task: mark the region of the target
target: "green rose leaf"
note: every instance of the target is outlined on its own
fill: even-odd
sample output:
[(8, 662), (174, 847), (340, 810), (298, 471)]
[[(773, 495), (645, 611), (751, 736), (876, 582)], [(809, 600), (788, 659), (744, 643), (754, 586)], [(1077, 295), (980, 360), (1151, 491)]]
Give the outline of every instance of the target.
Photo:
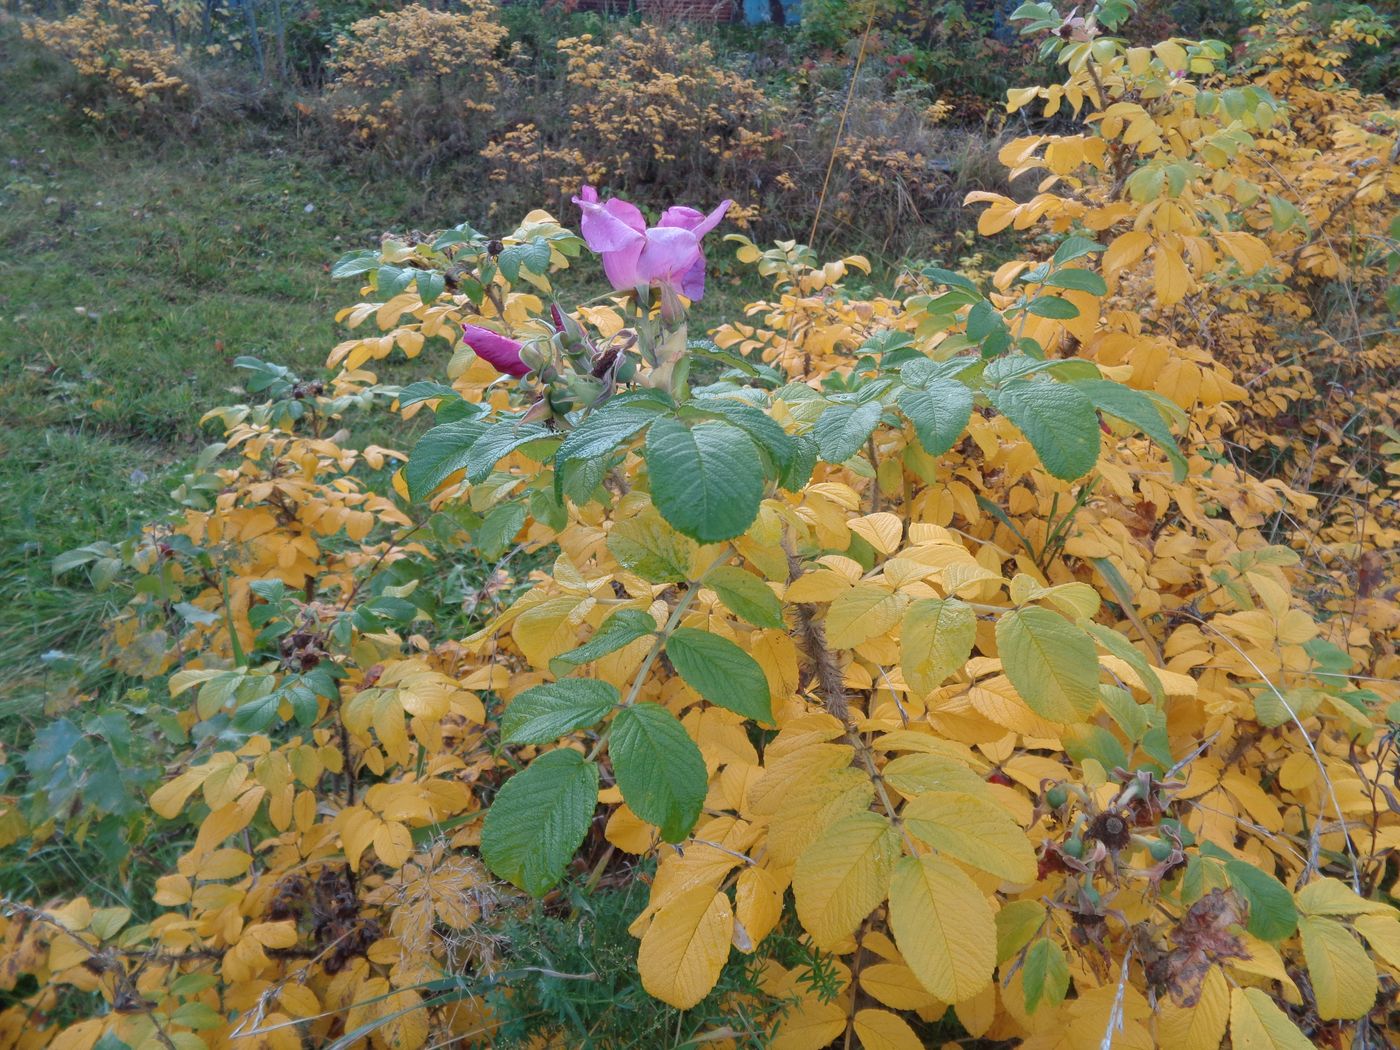
[(1073, 387), (1086, 395), (1096, 408), (1105, 414), (1122, 420), (1137, 428), (1161, 448), (1172, 462), (1175, 481), (1181, 482), (1186, 478), (1187, 462), (1163, 417), (1163, 408), (1173, 415), (1180, 416), (1180, 409), (1171, 403), (1109, 380), (1082, 380), (1072, 383)]
[(660, 417), (649, 428), (645, 448), (653, 502), (667, 522), (683, 534), (703, 543), (719, 542), (741, 534), (755, 519), (764, 493), (764, 476), (759, 452), (746, 432), (725, 422), (705, 422), (691, 428), (673, 417)]
[(725, 606), (747, 622), (759, 627), (782, 629), (785, 625), (780, 602), (770, 587), (757, 576), (736, 566), (722, 566), (711, 571), (704, 579), (704, 585), (715, 591)]
[(642, 703), (622, 709), (613, 721), (609, 752), (624, 802), (642, 819), (660, 828), (663, 838), (669, 842), (680, 842), (690, 833), (699, 814), (709, 784), (702, 753), (674, 715), (656, 703)]
[(666, 405), (650, 393), (643, 396), (620, 395), (589, 416), (565, 438), (556, 455), (556, 461), (560, 464), (578, 459), (590, 459), (612, 453), (666, 410)]
[(856, 406), (840, 403), (830, 405), (815, 423), (812, 433), (817, 442), (821, 458), (826, 462), (843, 463), (854, 455), (864, 446), (880, 419), (882, 408), (878, 402), (872, 401)]
[(571, 731), (600, 722), (620, 702), (620, 695), (616, 687), (606, 682), (590, 679), (564, 678), (555, 682), (543, 684), (524, 691), (513, 699), (506, 708), (501, 723), (502, 738), (506, 743), (527, 744), (541, 744), (553, 742)]
[(901, 410), (914, 426), (920, 444), (929, 455), (941, 455), (953, 447), (963, 434), (971, 415), (973, 400), (971, 391), (961, 383), (950, 379), (938, 379), (921, 389), (906, 389), (898, 397), (897, 402)]
[(665, 652), (681, 678), (707, 701), (757, 721), (772, 723), (771, 696), (767, 679), (758, 663), (747, 653), (733, 642), (708, 632), (692, 628), (676, 628), (666, 642)]
[(550, 660), (550, 672), (562, 677), (578, 667), (596, 660), (620, 649), (638, 639), (654, 633), (657, 625), (649, 613), (640, 610), (622, 609), (609, 616), (586, 643)]
[(545, 753), (505, 783), (488, 809), (481, 834), (481, 856), (493, 873), (537, 897), (556, 884), (585, 836), (596, 805), (599, 779), (597, 767), (569, 748)]
[(1063, 383), (1014, 380), (988, 392), (993, 404), (1018, 427), (1030, 442), (1049, 473), (1064, 480), (1072, 480), (1088, 473), (1096, 465), (1100, 449), (1100, 428), (1094, 404), (1086, 395), (1074, 387)]
[(1069, 966), (1063, 950), (1048, 938), (1039, 938), (1032, 943), (1026, 954), (1023, 970), (1023, 988), (1027, 1013), (1033, 1013), (1043, 1001), (1057, 1006), (1066, 996), (1070, 980)]
[(1094, 271), (1083, 269), (1063, 269), (1046, 277), (1042, 283), (1047, 286), (1087, 292), (1097, 296), (1107, 295), (1107, 287), (1102, 277)]
[(1036, 606), (1007, 612), (996, 624), (995, 635), (1004, 670), (1017, 692), (1036, 713), (1051, 721), (1067, 724), (1079, 723), (1093, 713), (1099, 702), (1098, 682), (1099, 666), (1094, 644), (1089, 635), (1056, 613)]
[(478, 418), (453, 421), (436, 426), (426, 432), (413, 448), (405, 469), (405, 479), (411, 496), (416, 499), (423, 499), (432, 493), (446, 478), (467, 465), (472, 448), (488, 431), (490, 425)]
[(475, 442), (466, 455), (467, 480), (474, 485), (487, 478), (497, 462), (512, 452), (536, 442), (553, 442), (559, 440), (558, 435), (539, 424), (521, 424), (515, 420), (502, 420), (492, 427)]

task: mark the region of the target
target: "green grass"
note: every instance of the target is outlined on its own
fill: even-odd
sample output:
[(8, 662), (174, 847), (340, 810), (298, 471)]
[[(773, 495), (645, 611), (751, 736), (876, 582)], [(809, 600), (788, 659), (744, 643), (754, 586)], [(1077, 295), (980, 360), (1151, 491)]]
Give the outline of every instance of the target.
[[(198, 418), (208, 407), (237, 400), (234, 357), (254, 353), (303, 369), (318, 369), (337, 337), (332, 315), (355, 291), (332, 283), (327, 266), (341, 251), (376, 242), (382, 230), (414, 222), (422, 187), (403, 187), (396, 195), (346, 172), (299, 157), (294, 145), (236, 129), (214, 132), (197, 141), (163, 144), (84, 128), (64, 109), (59, 71), (10, 36), (0, 37), (0, 92), (9, 102), (0, 116), (0, 401), (0, 716), (36, 717), (46, 678), (43, 652), (89, 650), (106, 604), (80, 579), (54, 580), (50, 566), (56, 554), (96, 539), (119, 540), (165, 505), (171, 475), (215, 433), (199, 429)], [(458, 220), (445, 205), (438, 225)]]

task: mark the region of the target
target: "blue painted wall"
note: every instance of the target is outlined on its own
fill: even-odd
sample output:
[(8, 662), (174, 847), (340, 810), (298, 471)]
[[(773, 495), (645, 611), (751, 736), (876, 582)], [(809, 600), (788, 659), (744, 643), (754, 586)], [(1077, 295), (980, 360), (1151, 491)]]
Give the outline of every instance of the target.
[[(747, 22), (752, 23), (767, 23), (771, 21), (770, 6), (769, 0), (744, 0), (744, 15)], [(782, 0), (782, 5), (785, 13), (786, 25), (795, 27), (801, 23), (801, 0)]]

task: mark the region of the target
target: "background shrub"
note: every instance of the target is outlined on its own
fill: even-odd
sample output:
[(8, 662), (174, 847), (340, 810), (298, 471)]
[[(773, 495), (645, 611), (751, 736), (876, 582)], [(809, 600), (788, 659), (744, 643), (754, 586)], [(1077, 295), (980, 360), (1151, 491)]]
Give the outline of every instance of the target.
[(66, 18), (52, 21), (40, 20), (22, 23), (22, 33), (64, 59), (83, 80), (83, 90), (79, 103), (84, 113), (96, 119), (107, 119), (114, 111), (135, 119), (160, 120), (187, 99), (189, 87), (178, 48), (161, 24), (161, 8), (151, 0), (83, 0), (77, 10)]
[(460, 11), (437, 11), (421, 4), (354, 22), (329, 63), (334, 79), (323, 102), (332, 120), (349, 142), (410, 170), (424, 170), (445, 158), (466, 153), (485, 139), (485, 122), (514, 78), (511, 70), (498, 53), (509, 33), (498, 19), (498, 6), (491, 0), (468, 0)]

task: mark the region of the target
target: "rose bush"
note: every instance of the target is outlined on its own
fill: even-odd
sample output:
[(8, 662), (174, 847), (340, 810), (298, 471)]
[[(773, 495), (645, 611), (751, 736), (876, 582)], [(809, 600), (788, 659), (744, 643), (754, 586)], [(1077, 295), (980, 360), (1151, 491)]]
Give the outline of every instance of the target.
[[(328, 380), (308, 382), (260, 365), (265, 402), (216, 410), (226, 437), (182, 493), (183, 509), (126, 544), (69, 559), (135, 582), (113, 634), (115, 660), (152, 629), (169, 639), (141, 669), (192, 701), (180, 717), (191, 746), (149, 798), (154, 820), (130, 834), (178, 829), (182, 853), (145, 914), (87, 900), (7, 903), (0, 1030), (14, 1046), (428, 1045), (504, 1035), (512, 985), (532, 978), (500, 931), (539, 907), (573, 915), (597, 889), (645, 881), (649, 900), (631, 920), (640, 985), (671, 1008), (676, 1038), (781, 1047), (912, 1047), (947, 1038), (1034, 1047), (1379, 1045), (1391, 1023), (1400, 957), (1392, 855), (1398, 845), (1394, 579), (1362, 582), (1316, 556), (1306, 526), (1317, 498), (1232, 460), (1227, 444), (1256, 395), (1235, 378), (1233, 332), (1299, 312), (1313, 273), (1373, 288), (1388, 262), (1315, 233), (1351, 221), (1374, 237), (1396, 190), (1389, 109), (1334, 120), (1331, 139), (1300, 149), (1278, 123), (1282, 103), (1251, 81), (1229, 80), (1215, 44), (1174, 40), (1136, 49), (1113, 37), (1126, 5), (1107, 1), (1072, 17), (1039, 3), (1021, 11), (1067, 79), (1011, 97), (1079, 115), (1076, 127), (1009, 143), (1008, 165), (1045, 174), (1027, 200), (978, 194), (983, 232), (1040, 227), (1026, 254), (986, 278), (928, 265), (880, 298), (855, 297), (843, 283), (861, 257), (823, 264), (807, 247), (729, 239), (774, 291), (703, 340), (690, 336), (687, 301), (702, 293), (700, 242), (725, 216), (674, 207), (649, 228), (639, 210), (581, 191), (582, 235), (540, 211), (498, 239), (464, 226), (347, 255), (335, 272), (362, 282)], [(407, 456), (347, 437), (354, 411), (434, 416)], [(373, 362), (451, 345), (444, 374), (400, 387), (380, 383)], [(593, 248), (612, 289), (578, 306), (559, 299), (553, 277)], [(1342, 187), (1313, 203), (1286, 192), (1321, 153)], [(11, 802), (4, 826), (15, 841), (58, 833)], [(571, 1045), (584, 1038), (562, 1006), (534, 1045)], [(467, 564), (483, 582), (469, 597), (443, 588)], [(1383, 526), (1358, 538), (1357, 557), (1394, 542)], [(561, 984), (601, 975), (551, 972)]]

